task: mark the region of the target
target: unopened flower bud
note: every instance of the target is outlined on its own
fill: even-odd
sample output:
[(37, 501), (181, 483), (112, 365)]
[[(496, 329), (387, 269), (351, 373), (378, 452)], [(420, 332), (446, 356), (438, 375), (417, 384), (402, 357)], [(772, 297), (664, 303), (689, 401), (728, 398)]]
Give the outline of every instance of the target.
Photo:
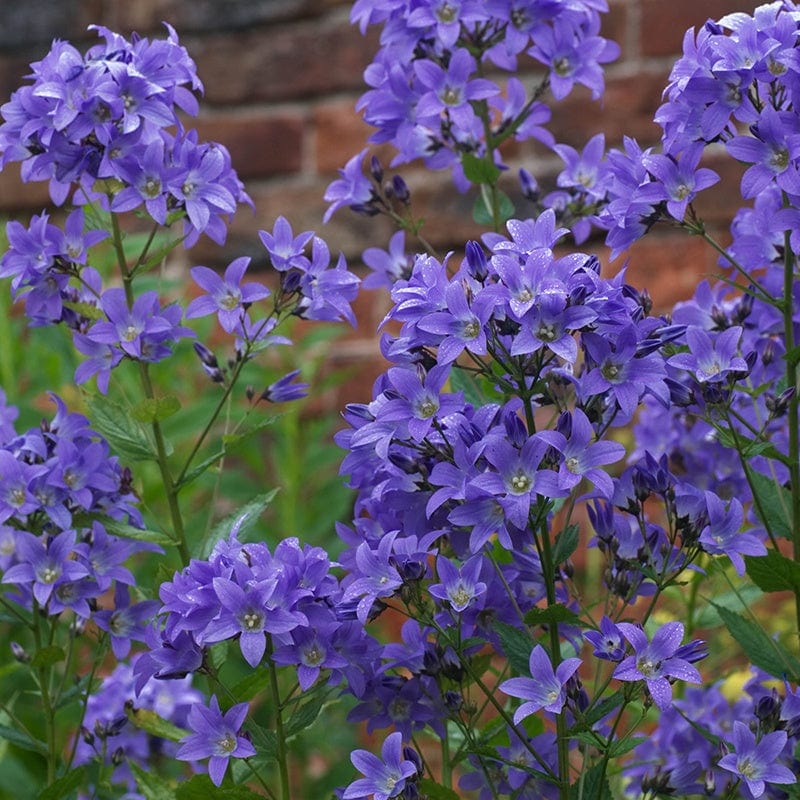
[(218, 362), (216, 357), (211, 350), (199, 341), (194, 341), (193, 346), (195, 352), (205, 366), (214, 368), (218, 367)]
[(540, 197), (540, 191), (538, 183), (533, 175), (522, 167), (518, 173), (521, 189), (524, 197), (532, 202), (537, 202)]
[(20, 663), (26, 663), (30, 662), (31, 658), (30, 654), (18, 643), (14, 641), (10, 642), (10, 647), (13, 657)]
[(398, 175), (393, 175), (391, 184), (393, 196), (400, 202), (406, 205), (410, 204), (410, 192), (404, 179)]
[(765, 394), (765, 404), (771, 418), (778, 418), (784, 416), (787, 412), (790, 403), (795, 394), (795, 387), (790, 387), (776, 397), (770, 393)]
[(374, 155), (372, 155), (370, 161), (370, 172), (374, 181), (379, 185), (383, 182), (384, 172), (383, 168), (378, 158)]
[(471, 240), (466, 243), (465, 250), (465, 258), (468, 270), (471, 276), (481, 283), (485, 281), (488, 276), (488, 262), (484, 250), (478, 242)]
[(94, 745), (95, 738), (94, 734), (90, 730), (84, 726), (81, 726), (80, 731), (81, 737), (86, 744), (90, 746)]
[(125, 760), (125, 753), (123, 747), (117, 747), (113, 752), (111, 756), (111, 761), (112, 765), (117, 766), (121, 765)]

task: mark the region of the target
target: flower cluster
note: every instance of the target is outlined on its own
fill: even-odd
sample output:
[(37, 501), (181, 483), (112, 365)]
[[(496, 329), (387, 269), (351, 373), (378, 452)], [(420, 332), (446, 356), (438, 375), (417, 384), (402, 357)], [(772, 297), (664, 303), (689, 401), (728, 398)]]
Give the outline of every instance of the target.
[[(85, 622), (91, 618), (112, 635), (119, 658), (127, 654), (131, 640), (143, 640), (142, 621), (154, 612), (152, 600), (131, 605), (127, 588), (135, 584), (134, 576), (124, 564), (132, 554), (154, 546), (109, 534), (116, 521), (141, 527), (143, 523), (131, 485), (131, 475), (110, 452), (109, 444), (93, 430), (84, 416), (67, 410), (61, 398), (52, 396), (58, 410), (52, 419), (19, 435), (8, 430), (0, 450), (0, 501), (3, 545), (0, 566), (3, 583), (14, 589), (6, 596), (25, 609), (38, 609), (52, 616), (69, 609)], [(98, 599), (116, 585), (115, 608), (111, 611), (98, 611)]]
[[(608, 10), (606, 2), (475, 2), (471, 0), (426, 0), (420, 3), (394, 0), (387, 2), (355, 2), (350, 17), (364, 32), (369, 25), (378, 24), (382, 27), (380, 51), (364, 73), (369, 89), (356, 104), (367, 122), (377, 129), (371, 142), (391, 142), (398, 152), (394, 164), (420, 159), (431, 169), (451, 168), (458, 187), (466, 188), (470, 182), (461, 165), (462, 154), (485, 155), (490, 139), (493, 147), (512, 137), (521, 140), (533, 137), (551, 145), (554, 138), (543, 126), (550, 120), (550, 110), (539, 98), (548, 86), (558, 101), (567, 95), (576, 83), (588, 87), (597, 99), (604, 89), (602, 66), (618, 57), (619, 46), (599, 35), (600, 13)], [(520, 57), (529, 57), (546, 69), (540, 85), (529, 93), (521, 81), (511, 76), (501, 84), (484, 76), (490, 69), (511, 73), (516, 71)], [(369, 194), (352, 194), (351, 203), (366, 202)]]

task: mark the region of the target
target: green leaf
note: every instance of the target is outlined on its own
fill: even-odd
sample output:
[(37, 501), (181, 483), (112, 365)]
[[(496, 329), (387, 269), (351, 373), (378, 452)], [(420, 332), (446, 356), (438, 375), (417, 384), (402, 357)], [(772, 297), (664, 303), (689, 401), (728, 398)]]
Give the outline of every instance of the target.
[(118, 454), (128, 461), (158, 460), (155, 449), (141, 425), (135, 421), (127, 410), (105, 398), (94, 398), (87, 401), (91, 412), (92, 422), (97, 431), (103, 435)]
[(141, 423), (150, 423), (168, 418), (180, 410), (181, 404), (177, 397), (170, 395), (154, 398), (147, 398), (131, 409), (131, 416), (137, 421)]
[(45, 743), (26, 734), (14, 728), (0, 724), (0, 738), (22, 749), (38, 753), (47, 756), (47, 747)]
[(204, 460), (187, 473), (178, 484), (179, 488), (189, 484), (205, 472), (212, 466), (226, 456), (228, 451), (226, 449), (222, 449)]
[(269, 686), (270, 680), (270, 675), (269, 670), (264, 667), (259, 667), (249, 673), (242, 679), (235, 684), (230, 690), (235, 703), (245, 702), (251, 700), (258, 694)]
[(712, 602), (732, 637), (738, 642), (753, 665), (778, 678), (788, 677), (791, 681), (797, 681), (800, 676), (800, 663), (784, 647), (774, 640), (759, 626), (730, 610)]
[(137, 528), (129, 524), (108, 518), (103, 518), (100, 521), (106, 529), (108, 533), (118, 537), (138, 541), (148, 542), (164, 546), (175, 546), (176, 542), (165, 533), (160, 531)]
[(31, 666), (35, 668), (44, 668), (49, 667), (66, 659), (66, 654), (63, 648), (57, 645), (53, 644), (44, 647), (36, 652), (31, 660)]
[(174, 742), (178, 742), (189, 735), (189, 731), (176, 726), (160, 716), (154, 711), (147, 709), (137, 709), (130, 707), (126, 707), (125, 712), (128, 719), (133, 725), (151, 735)]
[(545, 608), (533, 608), (526, 612), (524, 616), (525, 623), (531, 625), (544, 625), (564, 623), (581, 627), (585, 627), (585, 624), (575, 612), (560, 604), (554, 604)]
[(287, 721), (286, 726), (285, 733), (286, 739), (303, 731), (312, 725), (319, 715), (324, 705), (322, 698), (314, 698), (310, 702), (306, 702), (295, 711)]
[(418, 783), (421, 795), (426, 796), (430, 800), (460, 800), (460, 795), (451, 789), (442, 786), (427, 778), (423, 778)]
[(461, 158), (461, 162), (465, 177), (473, 184), (495, 184), (502, 172), (493, 161), (483, 158), (478, 157), (470, 153), (464, 153)]
[[(143, 272), (146, 272), (160, 265), (164, 260), (168, 254), (184, 241), (185, 236), (170, 240), (156, 249), (150, 257), (143, 263), (135, 267), (133, 275), (138, 275)], [(182, 217), (184, 212), (182, 210), (178, 218)]]
[(44, 789), (36, 796), (36, 800), (64, 800), (81, 787), (84, 783), (86, 775), (86, 766), (82, 765), (78, 767), (70, 770)]
[(611, 758), (615, 758), (625, 754), (639, 745), (648, 740), (648, 737), (643, 735), (637, 736), (630, 736), (613, 742), (608, 752)]
[(89, 320), (96, 321), (104, 318), (104, 314), (101, 308), (88, 302), (71, 301), (63, 300), (62, 305), (76, 313), (76, 314)]
[(206, 541), (202, 557), (207, 557), (218, 540), (228, 537), (233, 530), (237, 529), (237, 538), (243, 542), (247, 533), (257, 522), (259, 517), (276, 496), (278, 489), (274, 489), (268, 492), (259, 495), (235, 512), (229, 515), (214, 527), (210, 535)]
[(567, 737), (573, 737), (580, 731), (586, 730), (617, 708), (624, 701), (624, 691), (620, 689), (597, 704), (589, 708), (583, 718), (570, 728), (567, 732)]
[(477, 407), (485, 405), (487, 401), (482, 392), (474, 374), (466, 370), (458, 368), (456, 364), (456, 368), (451, 371), (450, 378), (450, 384), (454, 392), (462, 391), (466, 401)]
[(145, 770), (133, 760), (128, 760), (128, 765), (132, 772), (138, 787), (147, 800), (176, 800), (175, 790), (169, 783), (154, 772)]
[(605, 775), (605, 765), (602, 761), (595, 764), (587, 770), (583, 776), (582, 780), (575, 781), (571, 787), (569, 796), (570, 800), (613, 800), (610, 787), (607, 779)]
[(795, 366), (800, 364), (800, 345), (797, 345), (787, 351), (783, 356), (790, 365)]
[(516, 673), (528, 677), (530, 673), (529, 658), (534, 645), (528, 634), (506, 623), (498, 622), (493, 626), (499, 637), (504, 652), (512, 668)]
[(752, 470), (748, 469), (748, 477), (754, 492), (755, 501), (754, 506), (760, 518), (772, 536), (792, 539), (792, 527), (790, 519), (791, 497), (790, 492), (776, 483), (774, 479)]
[[(492, 208), (491, 192), (482, 192), (476, 199), (472, 212), (474, 221), (481, 225), (493, 228), (495, 224)], [(501, 225), (514, 216), (515, 210), (513, 203), (509, 197), (501, 191), (495, 189), (498, 206), (498, 221)]]
[(182, 781), (175, 791), (176, 800), (260, 800), (264, 800), (262, 795), (256, 793), (244, 786), (232, 786), (216, 787), (206, 774), (192, 776), (188, 781)]
[(553, 550), (553, 564), (559, 565), (565, 562), (576, 550), (579, 543), (579, 526), (576, 524), (569, 525), (560, 533), (556, 537)]
[(746, 573), (760, 589), (765, 592), (791, 591), (800, 595), (800, 564), (776, 551), (772, 550), (762, 557), (745, 556)]

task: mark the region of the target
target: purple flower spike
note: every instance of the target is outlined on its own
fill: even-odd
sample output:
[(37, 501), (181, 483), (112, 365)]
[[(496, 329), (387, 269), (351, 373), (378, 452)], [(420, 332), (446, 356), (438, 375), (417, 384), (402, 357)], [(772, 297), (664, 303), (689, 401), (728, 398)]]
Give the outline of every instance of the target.
[(212, 696), (208, 708), (198, 704), (192, 706), (188, 715), (188, 723), (192, 733), (182, 741), (182, 746), (175, 755), (179, 760), (196, 761), (209, 757), (208, 771), (211, 781), (217, 786), (221, 786), (230, 757), (245, 758), (255, 755), (256, 751), (251, 742), (245, 737), (238, 734), (248, 711), (248, 703), (237, 704), (222, 715), (216, 696)]
[(529, 663), (531, 678), (512, 678), (503, 682), (499, 688), (508, 695), (526, 700), (516, 711), (514, 717), (515, 724), (542, 709), (557, 714), (561, 713), (566, 701), (566, 684), (582, 663), (580, 658), (564, 659), (554, 671), (549, 655), (541, 645), (537, 645), (530, 654)]
[(677, 622), (668, 622), (658, 630), (650, 642), (640, 626), (628, 623), (619, 623), (618, 627), (634, 649), (634, 655), (624, 659), (615, 670), (613, 677), (623, 681), (635, 681), (644, 680), (656, 706), (663, 712), (671, 705), (672, 693), (669, 677), (700, 684), (701, 677), (697, 669), (686, 660), (677, 656), (684, 631), (683, 623)]
[(760, 798), (766, 790), (766, 783), (793, 784), (797, 782), (795, 774), (785, 766), (775, 763), (787, 743), (787, 732), (777, 731), (764, 735), (757, 743), (754, 733), (741, 721), (735, 720), (733, 724), (733, 744), (736, 752), (728, 754), (719, 759), (718, 766), (733, 773), (745, 782), (753, 797)]
[(342, 796), (343, 800), (364, 800), (371, 797), (375, 800), (386, 800), (400, 796), (406, 785), (406, 781), (417, 774), (417, 767), (414, 762), (404, 757), (402, 734), (397, 731), (388, 736), (383, 743), (381, 754), (382, 759), (365, 750), (356, 750), (351, 755), (351, 762), (365, 777), (358, 779), (347, 786)]

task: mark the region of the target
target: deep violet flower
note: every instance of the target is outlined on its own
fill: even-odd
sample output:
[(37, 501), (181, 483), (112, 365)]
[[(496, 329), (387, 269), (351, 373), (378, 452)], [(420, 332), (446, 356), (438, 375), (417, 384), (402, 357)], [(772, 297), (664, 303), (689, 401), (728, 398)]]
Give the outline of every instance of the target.
[(735, 751), (724, 756), (718, 761), (718, 766), (733, 773), (746, 783), (747, 787), (755, 798), (761, 797), (766, 789), (766, 783), (792, 784), (797, 782), (797, 777), (788, 767), (775, 763), (787, 743), (787, 733), (781, 730), (766, 734), (757, 741), (755, 735), (748, 726), (737, 719), (733, 724), (733, 744)]
[(571, 658), (563, 660), (554, 670), (549, 656), (541, 645), (537, 645), (530, 654), (529, 663), (531, 678), (521, 677), (509, 679), (500, 684), (500, 690), (511, 696), (526, 700), (516, 711), (514, 715), (515, 724), (542, 709), (556, 714), (561, 713), (566, 701), (566, 684), (578, 669), (582, 663), (580, 658)]
[(635, 681), (644, 680), (656, 706), (663, 712), (671, 705), (672, 693), (669, 677), (694, 683), (701, 683), (701, 675), (686, 659), (677, 656), (684, 631), (683, 623), (675, 621), (666, 623), (653, 636), (652, 640), (648, 641), (646, 634), (639, 626), (629, 623), (618, 623), (619, 628), (634, 650), (634, 654), (624, 659), (615, 669), (613, 677), (623, 681)]
[(256, 754), (253, 744), (244, 736), (238, 734), (247, 714), (249, 704), (241, 703), (233, 706), (223, 714), (220, 709), (216, 695), (212, 695), (208, 708), (198, 703), (193, 705), (188, 714), (188, 723), (192, 733), (182, 740), (182, 744), (176, 755), (179, 760), (197, 761), (209, 757), (208, 770), (210, 779), (217, 786), (221, 785), (231, 757), (246, 758)]
[(366, 750), (355, 750), (351, 755), (351, 762), (365, 776), (351, 783), (346, 787), (342, 796), (343, 800), (365, 800), (371, 796), (374, 800), (387, 800), (398, 796), (403, 792), (407, 781), (417, 773), (417, 765), (405, 757), (401, 733), (397, 731), (388, 736), (382, 745), (381, 758)]

